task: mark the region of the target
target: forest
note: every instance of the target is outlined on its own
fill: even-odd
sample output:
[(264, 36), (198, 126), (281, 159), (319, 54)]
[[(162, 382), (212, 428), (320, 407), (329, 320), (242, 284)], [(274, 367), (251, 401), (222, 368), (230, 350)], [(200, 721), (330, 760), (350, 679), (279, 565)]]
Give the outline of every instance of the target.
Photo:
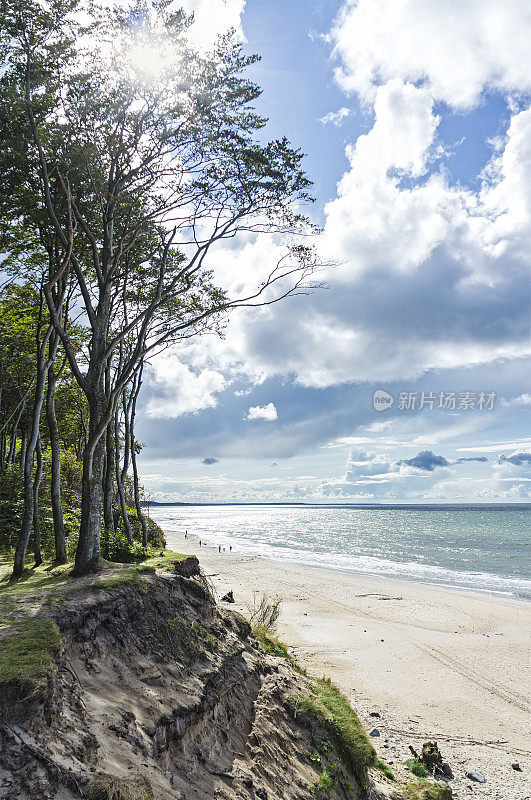
[[(247, 76), (258, 57), (245, 55), (232, 32), (220, 38), (211, 52), (200, 52), (191, 47), (187, 33), (194, 19), (165, 1), (123, 8), (85, 7), (76, 0), (52, 0), (46, 3), (13, 1), (0, 7), (0, 167), (2, 178), (0, 237), (0, 551), (12, 557), (14, 579), (45, 558), (62, 565), (72, 558), (76, 576), (96, 566), (101, 558), (120, 561), (141, 559), (164, 543), (161, 531), (143, 514), (141, 478), (136, 460), (143, 446), (134, 435), (140, 392), (153, 357), (193, 336), (221, 334), (228, 314), (239, 307), (268, 304), (317, 287), (313, 276), (319, 265), (311, 240), (316, 231), (300, 208), (310, 200), (310, 183), (301, 166), (303, 155), (284, 138), (268, 141), (264, 135), (265, 119), (254, 110), (261, 89)], [(220, 278), (217, 246), (234, 237), (271, 236), (274, 256), (261, 272), (239, 260), (230, 281)]]

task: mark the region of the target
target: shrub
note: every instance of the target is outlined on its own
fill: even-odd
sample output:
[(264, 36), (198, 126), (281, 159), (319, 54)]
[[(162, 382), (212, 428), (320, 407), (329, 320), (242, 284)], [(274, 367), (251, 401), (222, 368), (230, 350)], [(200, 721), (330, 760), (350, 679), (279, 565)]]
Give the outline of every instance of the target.
[(253, 604), (249, 609), (249, 621), (252, 627), (260, 630), (266, 633), (273, 633), (276, 629), (281, 610), (281, 600), (277, 597), (270, 599), (268, 595), (262, 594), (260, 597), (256, 591), (253, 595)]
[(407, 767), (412, 773), (418, 777), (423, 778), (427, 777), (429, 773), (425, 766), (419, 759), (415, 758), (409, 758), (405, 763)]

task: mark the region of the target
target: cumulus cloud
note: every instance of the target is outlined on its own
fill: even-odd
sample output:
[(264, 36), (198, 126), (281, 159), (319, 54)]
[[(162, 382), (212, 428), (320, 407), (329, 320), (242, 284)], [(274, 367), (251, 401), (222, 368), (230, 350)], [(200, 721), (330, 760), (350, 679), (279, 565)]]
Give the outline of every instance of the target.
[(256, 420), (261, 419), (270, 422), (278, 419), (278, 415), (277, 410), (274, 404), (271, 402), (267, 404), (268, 405), (251, 407), (246, 415), (245, 419), (250, 420)]
[(373, 101), (378, 85), (394, 78), (425, 84), (434, 98), (460, 109), (470, 108), (477, 103), (485, 90), (500, 90), (507, 93), (531, 90), (531, 75), (529, 71), (529, 42), (531, 38), (531, 8), (527, 0), (449, 0), (441, 4), (440, 0), (347, 0), (340, 11), (331, 34), (336, 56), (341, 62), (336, 71), (337, 80), (345, 91), (357, 93), (368, 102)]
[(197, 412), (203, 409), (217, 406), (217, 394), (223, 390), (227, 384), (225, 377), (218, 371), (207, 369), (197, 373), (186, 364), (181, 361), (176, 353), (167, 353), (153, 360), (149, 374), (149, 384), (150, 396), (147, 402), (146, 411), (150, 417), (161, 418), (174, 418), (190, 412)]
[(326, 114), (318, 120), (322, 125), (331, 124), (336, 127), (340, 127), (343, 123), (351, 114), (351, 110), (346, 107), (342, 107), (335, 112), (330, 112)]
[(498, 464), (511, 464), (517, 466), (527, 465), (527, 464), (531, 465), (531, 453), (523, 452), (514, 453), (510, 456), (500, 455), (498, 458)]
[(216, 463), (220, 463), (218, 459), (214, 457), (207, 457), (202, 460), (203, 465), (212, 465)]
[(412, 467), (416, 469), (432, 472), (438, 467), (445, 467), (449, 465), (448, 459), (440, 455), (435, 455), (432, 451), (426, 450), (418, 453), (417, 455), (410, 459), (401, 460), (398, 464)]

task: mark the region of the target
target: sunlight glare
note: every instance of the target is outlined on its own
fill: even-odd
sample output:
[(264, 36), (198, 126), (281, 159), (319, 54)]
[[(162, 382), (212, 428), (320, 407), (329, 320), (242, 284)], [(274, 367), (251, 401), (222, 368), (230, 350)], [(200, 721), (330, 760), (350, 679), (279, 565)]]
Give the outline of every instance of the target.
[(136, 67), (145, 75), (149, 77), (154, 77), (160, 74), (168, 64), (168, 59), (160, 49), (155, 44), (145, 43), (135, 46), (131, 51), (131, 59)]

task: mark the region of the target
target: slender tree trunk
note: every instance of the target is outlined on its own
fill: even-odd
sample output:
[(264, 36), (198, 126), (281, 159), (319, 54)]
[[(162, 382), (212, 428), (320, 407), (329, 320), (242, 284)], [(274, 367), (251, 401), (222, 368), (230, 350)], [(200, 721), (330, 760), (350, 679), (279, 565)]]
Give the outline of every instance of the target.
[(118, 494), (124, 525), (124, 531), (129, 544), (133, 544), (133, 535), (127, 511), (124, 484), (122, 481), (122, 473), (120, 467), (119, 438), (118, 410), (115, 415), (115, 431), (114, 435), (115, 441), (115, 469)]
[(41, 413), (44, 400), (45, 391), (46, 375), (49, 364), (45, 361), (45, 355), (50, 328), (48, 333), (44, 336), (44, 341), (39, 344), (37, 363), (38, 361), (33, 411), (31, 426), (31, 432), (24, 450), (24, 509), (21, 529), (15, 551), (13, 577), (19, 577), (23, 574), (25, 556), (34, 518), (33, 466), (35, 450), (38, 442)]
[(134, 425), (136, 414), (136, 404), (142, 381), (142, 364), (141, 366), (138, 375), (134, 383), (129, 424), (130, 448), (132, 468), (133, 468), (133, 480), (135, 507), (138, 519), (140, 520), (142, 531), (142, 543), (145, 548), (148, 544), (148, 528), (147, 521), (143, 513), (140, 501), (138, 473), (136, 457), (136, 448), (134, 434)]
[(25, 407), (25, 403), (22, 403), (19, 411), (13, 425), (10, 447), (7, 458), (7, 463), (14, 463), (16, 449), (17, 435), (19, 423), (23, 412)]
[(50, 440), (51, 460), (51, 501), (54, 531), (55, 549), (55, 560), (59, 565), (67, 562), (66, 542), (61, 492), (61, 458), (59, 432), (55, 408), (55, 396), (57, 376), (52, 362), (48, 370), (48, 379), (46, 401), (46, 414)]
[(35, 566), (39, 566), (42, 562), (40, 524), (38, 504), (40, 486), (43, 468), (41, 443), (39, 434), (37, 441), (35, 450), (36, 464), (35, 472), (33, 480), (33, 524), (34, 544)]
[(105, 441), (106, 446), (105, 451), (105, 464), (103, 486), (103, 504), (104, 522), (105, 542), (103, 547), (104, 555), (108, 558), (109, 553), (108, 544), (109, 538), (114, 532), (113, 496), (114, 492), (114, 442), (113, 429), (112, 425), (108, 425), (106, 432)]
[(27, 432), (25, 426), (21, 433), (21, 447), (19, 456), (21, 469), (23, 470), (26, 459), (27, 438)]

